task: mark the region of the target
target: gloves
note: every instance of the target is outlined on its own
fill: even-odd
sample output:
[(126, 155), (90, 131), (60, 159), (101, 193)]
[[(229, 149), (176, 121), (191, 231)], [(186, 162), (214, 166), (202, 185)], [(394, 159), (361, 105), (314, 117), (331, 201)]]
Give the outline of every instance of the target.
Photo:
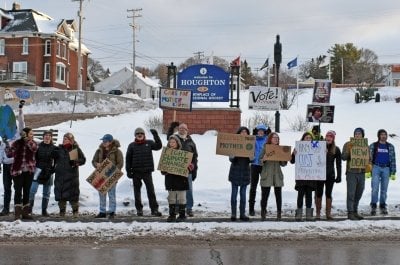
[(367, 164), (365, 167), (365, 172), (370, 172), (368, 173), (372, 172), (372, 165), (371, 164)]
[(366, 180), (367, 179), (371, 178), (371, 172), (366, 172), (365, 175)]
[(337, 176), (335, 180), (335, 183), (340, 183), (341, 181), (341, 177), (339, 176)]
[(158, 132), (154, 129), (150, 129), (150, 131), (152, 134), (154, 136), (158, 135)]
[(190, 163), (188, 167), (188, 169), (191, 173), (194, 169), (194, 164), (192, 163)]
[(396, 179), (396, 175), (395, 174), (391, 174), (390, 177), (391, 180), (395, 181)]
[(19, 104), (19, 108), (22, 109), (25, 103), (25, 100), (20, 100)]

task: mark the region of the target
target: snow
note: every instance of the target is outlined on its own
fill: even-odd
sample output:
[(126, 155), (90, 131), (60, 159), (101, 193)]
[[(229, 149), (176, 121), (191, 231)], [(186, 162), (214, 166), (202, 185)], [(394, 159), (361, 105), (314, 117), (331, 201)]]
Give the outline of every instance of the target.
[[(342, 182), (333, 187), (333, 216), (342, 218), (336, 222), (261, 222), (259, 216), (260, 187), (257, 194), (256, 217), (250, 222), (229, 222), (230, 212), (230, 185), (228, 181), (229, 161), (226, 156), (215, 155), (216, 131), (209, 131), (202, 135), (192, 135), (198, 148), (199, 158), (199, 170), (197, 179), (194, 183), (195, 217), (207, 218), (207, 222), (191, 222), (190, 218), (184, 223), (165, 223), (168, 211), (167, 194), (164, 187), (164, 178), (158, 170), (152, 174), (157, 197), (163, 217), (161, 219), (153, 218), (148, 222), (138, 221), (137, 216), (132, 223), (128, 216), (135, 216), (132, 181), (123, 176), (117, 185), (117, 219), (121, 217), (122, 222), (72, 222), (68, 221), (52, 222), (26, 222), (20, 221), (0, 222), (0, 236), (31, 237), (59, 237), (84, 236), (97, 237), (104, 240), (136, 236), (174, 236), (178, 235), (195, 237), (214, 236), (277, 238), (299, 238), (305, 234), (312, 237), (348, 238), (397, 235), (400, 228), (400, 222), (393, 220), (376, 220), (372, 219), (355, 222), (346, 220), (346, 176), (342, 173)], [(81, 184), (80, 213), (84, 215), (94, 215), (98, 213), (98, 192), (84, 180), (93, 170), (90, 162), (104, 134), (109, 133), (121, 142), (121, 150), (125, 153), (128, 145), (134, 138), (135, 127), (144, 127), (147, 135), (151, 139), (150, 128), (145, 128), (145, 122), (151, 117), (163, 115), (161, 109), (150, 109), (131, 112), (120, 115), (73, 122), (71, 129), (69, 121), (51, 127), (59, 130), (60, 136), (67, 132), (73, 132), (87, 159), (87, 163), (80, 168)], [(332, 129), (337, 132), (336, 142), (340, 149), (353, 133), (354, 128), (363, 127), (369, 142), (376, 141), (377, 130), (383, 128), (390, 134), (400, 135), (400, 124), (394, 120), (400, 106), (393, 99), (400, 96), (400, 88), (386, 87), (379, 90), (382, 102), (354, 103), (354, 89), (332, 89), (331, 104), (335, 105), (335, 124), (322, 124), (322, 133)], [(298, 100), (290, 110), (281, 110), (281, 144), (294, 146), (295, 141), (300, 139), (303, 132), (291, 131), (289, 124), (299, 116), (306, 117), (306, 105), (311, 103), (312, 89), (305, 89)], [(284, 219), (293, 221), (297, 193), (294, 189), (294, 165), (289, 165), (283, 168), (285, 186), (282, 191)], [(398, 207), (400, 180), (389, 182), (388, 196), (389, 214), (394, 219), (400, 218), (400, 212)], [(258, 112), (247, 110), (248, 92), (241, 92), (242, 125)], [(365, 190), (360, 203), (360, 211), (369, 216), (370, 180), (366, 180)], [(274, 218), (276, 213), (275, 200), (273, 191), (269, 198), (267, 217)], [(150, 214), (145, 187), (142, 187), (142, 196), (145, 216)], [(33, 213), (40, 214), (41, 187), (39, 188)], [(49, 210), (50, 214), (58, 214), (58, 207), (52, 194)], [(400, 137), (388, 138), (398, 150)], [(155, 164), (158, 164), (161, 151), (153, 152)], [(228, 103), (213, 103), (213, 108), (222, 105), (227, 108)], [(26, 113), (34, 110), (35, 106), (27, 106)], [(164, 145), (166, 145), (166, 135), (160, 135)], [(397, 153), (397, 165), (400, 165), (400, 154)], [(130, 201), (129, 206), (122, 206), (124, 201)], [(41, 111), (46, 112), (45, 106), (39, 106)], [(275, 112), (265, 112), (272, 117)], [(226, 222), (221, 222), (219, 218), (226, 218)], [(4, 193), (1, 185), (0, 194)]]

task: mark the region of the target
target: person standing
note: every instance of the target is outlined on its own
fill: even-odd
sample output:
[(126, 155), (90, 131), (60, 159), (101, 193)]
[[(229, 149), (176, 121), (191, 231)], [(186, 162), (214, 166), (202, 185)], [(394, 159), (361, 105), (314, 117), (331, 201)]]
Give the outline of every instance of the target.
[(11, 145), (10, 154), (15, 160), (11, 166), (11, 173), (14, 185), (15, 194), (14, 194), (15, 220), (20, 219), (22, 214), (22, 219), (32, 219), (29, 201), (29, 194), (32, 182), (36, 164), (35, 155), (38, 148), (37, 143), (33, 139), (33, 132), (31, 128), (25, 127), (20, 134), (21, 134), (21, 138), (17, 140)]
[[(351, 158), (351, 151), (352, 145), (350, 140), (343, 145), (342, 160), (347, 161), (346, 170), (347, 192), (347, 202), (346, 200), (348, 215), (348, 219), (353, 220), (360, 220), (364, 219), (358, 212), (359, 202), (362, 196), (365, 186), (365, 168), (351, 168), (350, 164)], [(359, 139), (364, 138), (365, 134), (364, 129), (360, 128), (356, 128), (354, 131), (354, 138)]]
[(52, 156), (55, 146), (53, 143), (53, 132), (49, 130), (43, 133), (43, 140), (38, 146), (36, 154), (36, 167), (30, 191), (29, 200), (31, 212), (34, 205), (35, 196), (37, 192), (39, 184), (43, 185), (42, 206), (41, 204), (42, 212), (42, 216), (48, 216), (47, 208), (48, 206), (51, 191), (51, 187), (53, 184), (54, 160)]
[[(167, 222), (171, 222), (175, 221), (181, 222), (186, 219), (186, 213), (185, 215), (186, 207), (186, 192), (189, 188), (189, 184), (187, 176), (182, 176), (164, 172), (161, 173), (165, 175), (165, 187), (168, 192), (169, 216), (167, 219)], [(167, 147), (174, 149), (181, 149), (181, 142), (176, 134), (172, 134), (169, 138)], [(178, 208), (179, 215), (176, 219), (176, 208)]]
[(178, 121), (174, 121), (172, 122), (171, 122), (169, 127), (167, 131), (167, 141), (168, 141), (170, 136), (173, 134), (174, 134), (178, 133), (179, 125), (180, 123)]
[(53, 157), (55, 161), (55, 174), (54, 189), (55, 199), (58, 203), (61, 217), (64, 217), (66, 213), (66, 206), (68, 200), (72, 206), (73, 217), (78, 217), (79, 211), (79, 197), (80, 193), (79, 172), (79, 166), (86, 164), (86, 158), (75, 139), (73, 133), (66, 133), (63, 137), (63, 142), (53, 152)]
[[(231, 221), (236, 221), (237, 217), (237, 195), (239, 190), (240, 200), (239, 206), (240, 216), (240, 220), (245, 221), (249, 221), (249, 217), (245, 215), (246, 201), (246, 189), (250, 182), (250, 163), (251, 161), (249, 157), (238, 157), (230, 156), (229, 159), (231, 163), (229, 173), (229, 180), (231, 183)], [(240, 127), (236, 133), (245, 136), (250, 134), (249, 128), (245, 127)]]
[[(341, 180), (342, 165), (341, 154), (340, 148), (335, 145), (335, 139), (336, 133), (331, 130), (326, 133), (325, 139), (327, 146), (326, 169), (326, 181), (317, 181), (317, 185), (315, 201), (316, 209), (316, 219), (319, 220), (321, 216), (322, 200), (323, 195), (325, 186), (326, 208), (326, 220), (333, 220), (331, 213), (332, 205), (332, 193), (333, 187), (335, 182), (340, 184)], [(336, 175), (335, 172), (335, 164), (336, 166)]]
[[(263, 161), (263, 158), (266, 152), (266, 145), (264, 145), (259, 157), (260, 162), (263, 166), (262, 168), (260, 180), (261, 192), (261, 220), (266, 220), (267, 206), (268, 198), (270, 193), (271, 187), (274, 187), (274, 192), (276, 201), (277, 213), (277, 220), (280, 221), (281, 220), (282, 206), (282, 188), (284, 185), (284, 177), (282, 172), (281, 167), (287, 165), (287, 161)], [(275, 145), (279, 145), (279, 136), (277, 133), (273, 132), (268, 135), (268, 139), (266, 144)]]
[(181, 123), (178, 128), (178, 136), (181, 142), (182, 146), (182, 150), (187, 151), (193, 153), (192, 161), (189, 167), (189, 174), (188, 176), (189, 188), (186, 193), (186, 209), (188, 217), (193, 217), (193, 211), (192, 209), (194, 204), (193, 195), (193, 181), (197, 178), (198, 162), (198, 155), (196, 145), (192, 138), (188, 133), (188, 128), (185, 123)]
[(387, 197), (387, 192), (389, 183), (389, 179), (396, 180), (396, 163), (395, 148), (392, 144), (387, 141), (387, 131), (383, 129), (379, 129), (377, 134), (378, 140), (370, 145), (369, 148), (371, 156), (372, 170), (372, 177), (371, 186), (372, 190), (371, 195), (371, 215), (376, 215), (377, 204), (379, 198), (379, 207), (382, 215), (386, 215), (388, 214), (386, 201)]
[[(96, 168), (100, 167), (101, 163), (106, 159), (110, 160), (114, 166), (121, 170), (123, 166), (123, 155), (120, 149), (120, 142), (113, 138), (112, 134), (106, 134), (99, 140), (102, 140), (102, 143), (96, 151), (92, 160), (92, 165)], [(110, 219), (112, 219), (115, 217), (116, 209), (116, 183), (108, 190), (109, 204), (109, 210), (108, 214)], [(99, 213), (95, 218), (107, 218), (106, 206), (106, 202), (107, 198), (106, 194), (99, 193), (99, 203), (100, 205), (99, 209)]]
[(126, 156), (126, 170), (128, 178), (133, 179), (133, 184), (136, 210), (138, 216), (143, 216), (143, 206), (141, 198), (141, 194), (142, 180), (146, 187), (149, 204), (151, 211), (151, 215), (156, 216), (160, 216), (162, 215), (158, 210), (159, 206), (156, 199), (152, 177), (152, 173), (154, 170), (154, 163), (152, 151), (156, 151), (162, 149), (162, 143), (160, 137), (155, 129), (149, 129), (153, 136), (154, 140), (150, 140), (146, 139), (145, 132), (142, 128), (138, 127), (135, 131), (135, 137), (134, 142), (130, 143), (127, 149)]
[[(306, 221), (313, 221), (312, 195), (312, 192), (316, 190), (317, 182), (316, 180), (295, 180), (295, 189), (298, 193), (297, 196), (297, 207), (295, 215), (295, 221), (302, 221), (303, 211), (303, 207), (304, 199), (305, 197), (306, 211)], [(313, 134), (309, 132), (305, 132), (301, 137), (301, 141), (313, 141)], [(294, 164), (295, 162), (295, 156), (297, 152), (295, 148), (292, 154), (291, 163)]]
[(249, 202), (249, 216), (255, 216), (255, 210), (254, 210), (256, 195), (260, 174), (262, 170), (262, 164), (260, 164), (259, 156), (267, 140), (268, 127), (263, 124), (259, 124), (252, 132), (256, 135), (255, 148), (254, 159), (251, 164), (251, 170), (250, 168), (251, 177), (250, 181)]

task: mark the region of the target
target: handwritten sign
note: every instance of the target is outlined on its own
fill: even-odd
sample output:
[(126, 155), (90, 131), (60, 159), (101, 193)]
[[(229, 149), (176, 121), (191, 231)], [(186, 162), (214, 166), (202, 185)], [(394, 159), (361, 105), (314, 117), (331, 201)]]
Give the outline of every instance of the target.
[(228, 156), (249, 157), (254, 157), (255, 140), (255, 136), (251, 135), (246, 135), (248, 136), (237, 134), (221, 133), (219, 132), (217, 137), (216, 154)]
[(98, 168), (94, 170), (92, 174), (86, 179), (94, 188), (104, 195), (107, 194), (108, 190), (116, 184), (119, 179), (123, 174), (109, 159), (105, 159)]
[(166, 88), (162, 88), (160, 89), (160, 93), (159, 102), (160, 108), (165, 108), (169, 109), (182, 110), (191, 111), (192, 107), (192, 91), (190, 90), (170, 89)]
[(78, 153), (78, 149), (74, 148), (76, 149), (72, 149), (69, 153), (69, 156), (70, 160), (77, 160), (79, 156)]
[(350, 151), (350, 168), (365, 168), (366, 166), (369, 162), (369, 154), (368, 139), (366, 138), (353, 138), (353, 137), (349, 139), (352, 146), (352, 147)]
[(270, 144), (266, 144), (265, 147), (265, 153), (263, 157), (263, 161), (290, 161), (291, 159), (291, 146), (283, 146)]
[(177, 149), (170, 148), (164, 147), (162, 151), (161, 156), (159, 161), (158, 170), (181, 176), (187, 177), (189, 173), (188, 167), (192, 160), (193, 153)]
[(322, 181), (326, 180), (326, 141), (296, 141), (295, 170), (295, 180), (320, 180)]
[(279, 110), (280, 108), (281, 88), (279, 87), (252, 86), (251, 86), (249, 88), (249, 109), (262, 110)]

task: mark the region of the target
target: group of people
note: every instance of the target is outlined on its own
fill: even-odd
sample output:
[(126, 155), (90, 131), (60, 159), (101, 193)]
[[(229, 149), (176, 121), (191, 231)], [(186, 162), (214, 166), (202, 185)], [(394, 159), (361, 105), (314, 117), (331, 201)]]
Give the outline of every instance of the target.
[[(332, 206), (332, 193), (334, 184), (342, 182), (342, 161), (346, 161), (347, 198), (346, 203), (348, 219), (353, 220), (362, 220), (363, 217), (358, 210), (359, 202), (364, 191), (366, 178), (372, 178), (371, 185), (371, 198), (370, 207), (372, 216), (376, 215), (378, 206), (382, 215), (388, 215), (386, 200), (389, 180), (396, 180), (396, 164), (395, 149), (393, 145), (387, 141), (388, 135), (386, 130), (380, 129), (377, 134), (378, 140), (369, 145), (369, 161), (365, 168), (353, 168), (350, 163), (352, 155), (352, 142), (346, 142), (341, 150), (335, 143), (336, 133), (331, 130), (327, 132), (324, 139), (320, 133), (319, 126), (301, 136), (301, 141), (326, 141), (326, 180), (295, 180), (295, 188), (297, 195), (297, 208), (295, 212), (295, 221), (303, 221), (303, 206), (305, 200), (305, 218), (309, 221), (321, 218), (321, 214), (323, 195), (325, 189), (326, 209), (325, 215), (327, 220), (333, 220), (331, 212)], [(282, 188), (284, 184), (284, 177), (281, 168), (287, 165), (287, 161), (273, 161), (263, 160), (267, 144), (279, 145), (279, 134), (270, 131), (267, 126), (260, 124), (254, 130), (252, 134), (256, 136), (254, 157), (229, 157), (231, 164), (229, 172), (229, 180), (232, 186), (231, 195), (231, 221), (237, 221), (237, 195), (240, 188), (239, 219), (246, 222), (250, 219), (246, 214), (246, 188), (250, 183), (249, 201), (249, 216), (255, 216), (255, 201), (258, 182), (261, 188), (260, 212), (262, 221), (266, 219), (268, 198), (272, 187), (274, 187), (277, 213), (276, 220), (282, 220)], [(352, 137), (359, 139), (364, 138), (366, 132), (361, 128), (356, 128)], [(250, 131), (245, 127), (240, 127), (236, 134), (249, 135)], [(294, 148), (290, 163), (295, 164), (296, 151)], [(313, 194), (314, 193), (315, 217), (314, 219)]]

